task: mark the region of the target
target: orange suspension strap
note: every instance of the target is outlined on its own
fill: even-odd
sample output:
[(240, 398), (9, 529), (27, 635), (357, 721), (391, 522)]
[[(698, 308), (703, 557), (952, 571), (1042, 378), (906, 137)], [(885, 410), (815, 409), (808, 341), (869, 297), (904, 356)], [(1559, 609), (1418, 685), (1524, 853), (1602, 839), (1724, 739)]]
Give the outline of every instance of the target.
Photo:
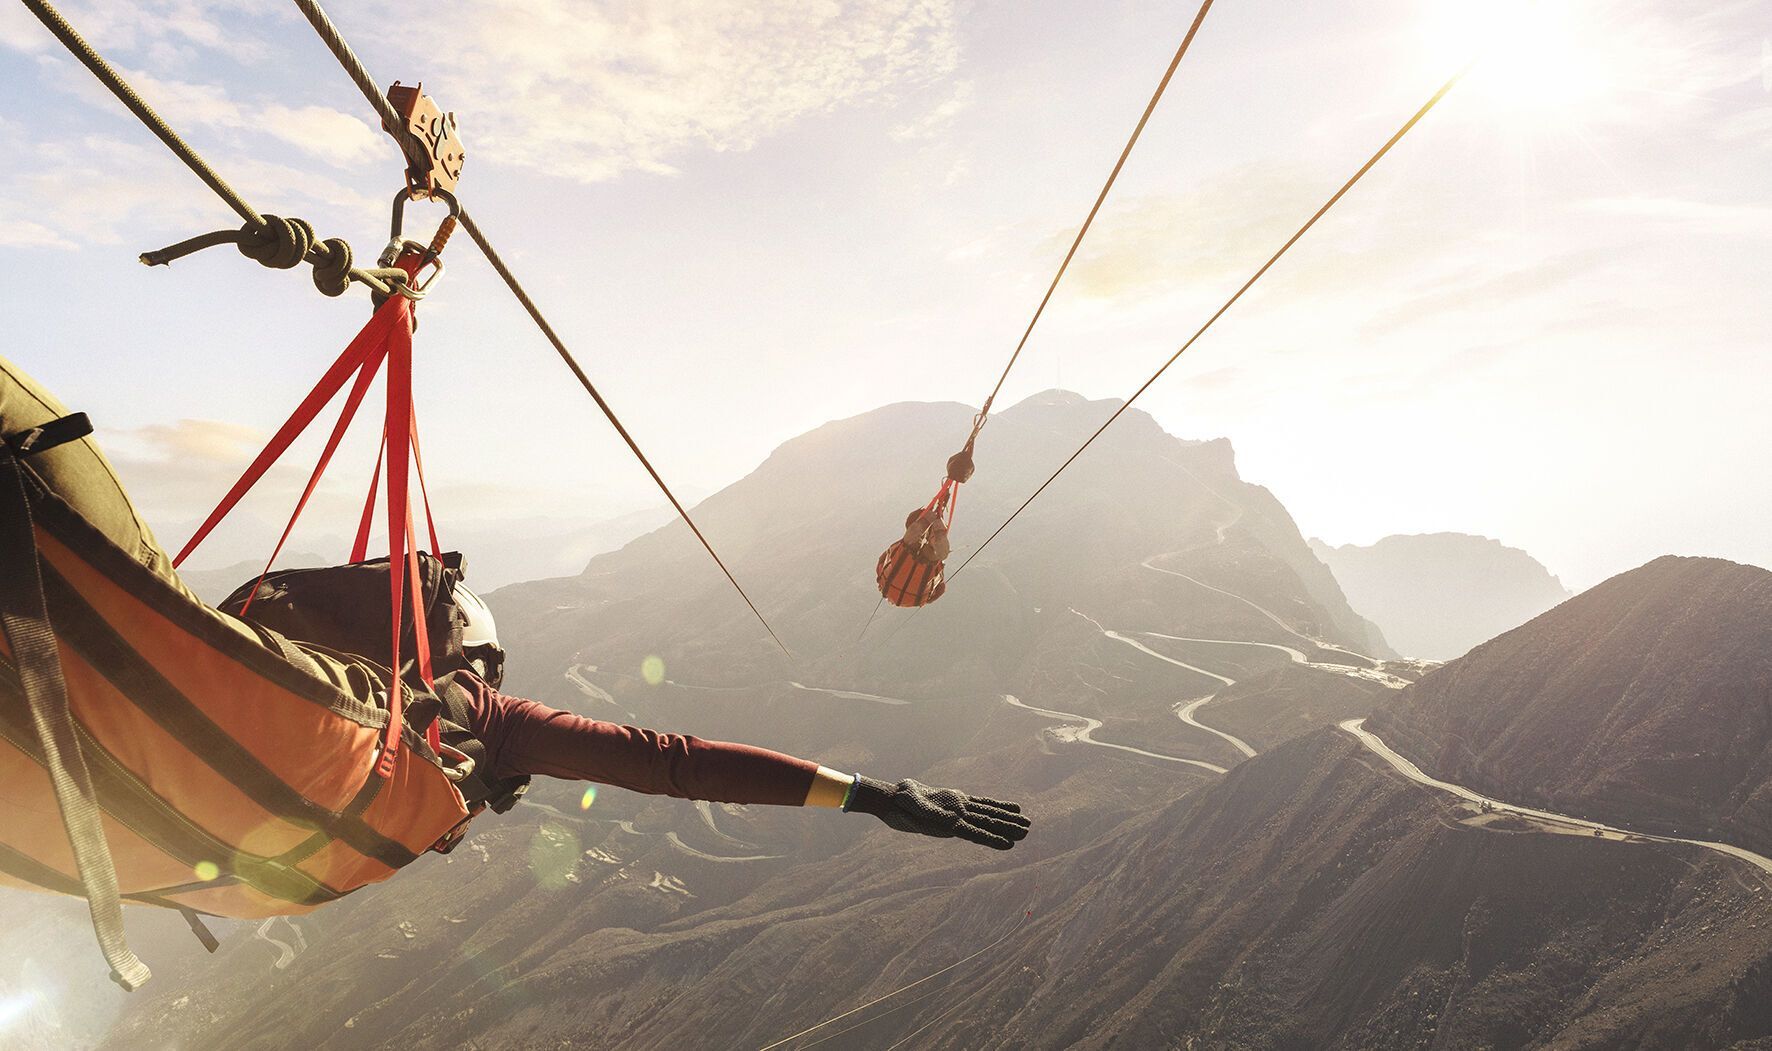
[[(354, 376), (334, 427), (264, 570), (268, 573), (305, 508), (364, 399), (371, 382), (385, 367), (386, 391), (382, 448), (352, 555), (354, 562), (363, 560), (379, 480), (385, 465), (391, 614), (389, 716), (375, 770), (377, 777), (391, 777), (399, 752), (405, 700), (400, 678), (403, 613), (402, 591), (410, 591), (414, 611), (423, 609), (409, 482), (417, 452), (416, 416), (411, 397), (412, 334), (415, 324), (412, 307), (418, 293), (390, 295), (302, 401), (174, 559), (174, 566), (182, 564)], [(405, 241), (393, 263), (409, 276), (404, 288), (414, 288), (419, 270), (436, 259), (428, 247)], [(414, 616), (417, 667), (424, 682), (432, 686), (428, 632), (424, 616)], [(441, 556), (427, 496), (423, 498), (434, 554)], [(434, 749), (438, 744), (439, 730), (434, 721), (424, 731)], [(420, 494), (425, 495), (420, 472)]]

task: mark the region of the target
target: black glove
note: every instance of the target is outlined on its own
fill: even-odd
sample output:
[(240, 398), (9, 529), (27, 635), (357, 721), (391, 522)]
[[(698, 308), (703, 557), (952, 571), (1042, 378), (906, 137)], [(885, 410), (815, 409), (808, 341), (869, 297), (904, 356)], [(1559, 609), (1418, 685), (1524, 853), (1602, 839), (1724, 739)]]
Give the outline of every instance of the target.
[(1031, 821), (1020, 813), (1019, 804), (974, 796), (950, 789), (935, 789), (908, 778), (894, 785), (858, 774), (843, 810), (873, 814), (893, 829), (936, 837), (956, 837), (1001, 850), (1008, 850), (1027, 835)]

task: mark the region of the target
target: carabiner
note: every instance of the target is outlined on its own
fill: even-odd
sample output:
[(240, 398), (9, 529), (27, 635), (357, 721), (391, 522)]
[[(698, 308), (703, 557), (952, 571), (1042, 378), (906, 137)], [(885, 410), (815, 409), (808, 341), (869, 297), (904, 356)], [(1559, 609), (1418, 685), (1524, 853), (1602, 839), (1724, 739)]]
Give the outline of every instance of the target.
[(381, 266), (391, 266), (401, 253), (408, 250), (419, 252), (422, 265), (436, 262), (454, 230), (461, 213), (459, 201), (453, 194), (440, 188), (431, 191), (430, 198), (443, 200), (448, 206), (449, 213), (440, 224), (428, 246), (403, 237), (404, 208), (413, 193), (409, 188), (403, 188), (396, 195), (393, 202), (390, 229), (390, 239), (379, 259)]

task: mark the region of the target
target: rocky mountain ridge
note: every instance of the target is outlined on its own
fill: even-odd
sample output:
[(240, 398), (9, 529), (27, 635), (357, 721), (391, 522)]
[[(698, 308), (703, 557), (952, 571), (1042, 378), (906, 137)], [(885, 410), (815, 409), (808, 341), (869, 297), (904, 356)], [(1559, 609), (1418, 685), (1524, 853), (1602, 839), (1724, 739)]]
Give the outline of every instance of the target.
[[(801, 658), (785, 666), (680, 530), (662, 530), (592, 562), (583, 575), (502, 590), (493, 600), (513, 652), (512, 689), (598, 717), (778, 747), (835, 766), (1020, 799), (1036, 819), (1034, 835), (1010, 854), (900, 835), (852, 814), (706, 805), (545, 781), (510, 815), (482, 817), (464, 846), (310, 916), (234, 928), (217, 958), (180, 958), (128, 1004), (106, 1047), (170, 1041), (245, 1048), (810, 1046), (974, 1048), (1121, 1047), (1727, 1047), (1772, 1036), (1772, 915), (1759, 870), (1714, 851), (1554, 831), (1411, 782), (1335, 723), (1361, 717), (1407, 746), (1395, 713), (1438, 710), (1434, 698), (1501, 694), (1519, 719), (1549, 695), (1505, 689), (1519, 664), (1484, 654), (1533, 653), (1532, 668), (1574, 667), (1602, 686), (1621, 668), (1610, 640), (1645, 630), (1632, 601), (1573, 602), (1441, 669), (1389, 659), (1349, 609), (1271, 495), (1238, 479), (1226, 444), (1178, 442), (1144, 419), (1085, 459), (921, 617), (885, 619), (856, 640), (873, 600), (871, 562), (942, 461), (964, 406), (901, 406), (813, 431), (698, 515)], [(1003, 414), (963, 500), (961, 530), (981, 538), (1075, 437), (1112, 406), (1051, 397)], [(1732, 666), (1742, 649), (1703, 657), (1737, 621), (1692, 600), (1679, 629), (1628, 670), (1643, 695)], [(1706, 707), (1751, 728), (1757, 695), (1736, 691)], [(1728, 610), (1757, 610), (1757, 589), (1743, 586)], [(911, 433), (918, 458), (886, 437)], [(1771, 684), (1757, 663), (1740, 674)]]

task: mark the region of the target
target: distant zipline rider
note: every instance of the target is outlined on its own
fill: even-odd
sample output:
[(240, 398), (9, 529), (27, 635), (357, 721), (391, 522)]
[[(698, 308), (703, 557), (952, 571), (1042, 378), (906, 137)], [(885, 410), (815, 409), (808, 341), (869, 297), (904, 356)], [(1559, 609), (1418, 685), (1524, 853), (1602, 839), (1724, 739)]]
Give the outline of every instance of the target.
[[(201, 914), (246, 918), (306, 912), (391, 875), (426, 852), (453, 850), (476, 813), (513, 807), (532, 774), (599, 781), (647, 792), (734, 803), (827, 806), (872, 814), (894, 829), (1011, 849), (1030, 828), (1016, 804), (839, 772), (774, 751), (598, 722), (498, 693), (504, 660), (489, 612), (463, 583), (463, 559), (442, 550), (425, 491), (412, 389), (413, 305), (427, 293), (454, 218), (471, 234), (643, 462), (644, 458), (450, 193), (462, 156), (452, 121), (414, 89), (391, 89), (383, 122), (408, 151), (408, 184), (396, 199), (394, 235), (377, 270), (356, 270), (344, 241), (317, 242), (307, 223), (257, 213), (188, 147), (45, 0), (24, 0), (41, 21), (247, 222), (241, 229), (198, 237), (144, 261), (160, 262), (226, 242), (269, 267), (312, 265), (320, 290), (339, 295), (355, 280), (377, 292), (377, 309), (174, 560), (156, 542), (91, 438), (91, 424), (0, 358), (0, 787), (17, 819), (0, 824), (0, 883), (86, 897), (100, 946), (119, 985), (133, 990), (150, 976), (123, 939), (122, 900), (179, 910), (213, 952)], [(218, 610), (203, 603), (179, 581), (176, 568), (346, 387), (345, 403), (265, 570)], [(386, 398), (379, 457), (347, 566), (269, 573), (375, 379), (386, 373)], [(451, 212), (429, 245), (400, 237), (400, 212), (408, 198), (444, 200)], [(388, 557), (366, 559), (380, 482), (384, 477)], [(431, 552), (420, 552), (409, 482), (417, 476)], [(331, 27), (312, 0), (296, 0), (317, 26)]]
[(994, 386), (973, 419), (971, 430), (962, 450), (948, 460), (946, 477), (934, 499), (907, 518), (905, 536), (891, 545), (876, 562), (876, 581), (883, 601), (899, 607), (919, 608), (938, 600), (946, 591), (945, 561), (949, 553), (949, 534), (959, 487), (974, 475), (974, 447), (998, 396), (1124, 166), (1194, 40), (1215, 0), (1202, 0), (1199, 8), (1072, 242)]
[(937, 494), (926, 506), (912, 510), (906, 520), (904, 537), (890, 545), (877, 561), (876, 570), (877, 584), (885, 601), (899, 607), (919, 607), (935, 601), (945, 593), (945, 561), (951, 551), (949, 537), (960, 485), (972, 476), (974, 468), (971, 455), (973, 444), (969, 439), (966, 448), (949, 459), (947, 477)]

